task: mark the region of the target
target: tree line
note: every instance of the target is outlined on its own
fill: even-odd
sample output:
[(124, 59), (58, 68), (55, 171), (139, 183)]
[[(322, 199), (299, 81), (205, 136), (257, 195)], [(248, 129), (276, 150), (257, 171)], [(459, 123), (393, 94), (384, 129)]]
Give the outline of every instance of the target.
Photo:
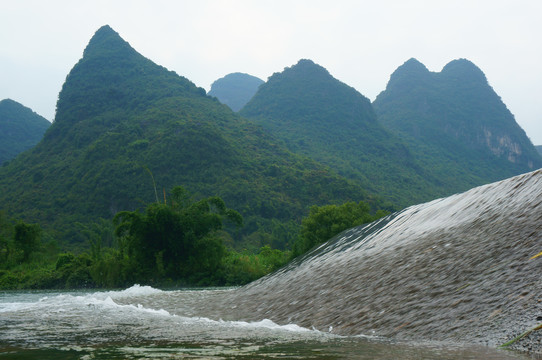
[(96, 287), (107, 288), (129, 286), (136, 283), (170, 287), (189, 286), (228, 286), (245, 284), (278, 269), (292, 259), (306, 252), (344, 230), (376, 219), (386, 214), (380, 210), (373, 214), (368, 204), (350, 202), (340, 205), (313, 206), (298, 228), (298, 232), (291, 249), (279, 250), (266, 245), (255, 251), (236, 251), (226, 245), (229, 236), (224, 227), (240, 229), (243, 225), (243, 218), (236, 210), (230, 209), (220, 197), (216, 196), (195, 200), (185, 188), (177, 185), (163, 201), (149, 204), (143, 210), (118, 212), (111, 220), (100, 219), (91, 225), (79, 224), (80, 231), (88, 240), (88, 250), (76, 254), (69, 252), (61, 252), (54, 238), (43, 232), (38, 224), (28, 224), (21, 221), (10, 221), (5, 214), (0, 213), (0, 289), (35, 288), (87, 288)]

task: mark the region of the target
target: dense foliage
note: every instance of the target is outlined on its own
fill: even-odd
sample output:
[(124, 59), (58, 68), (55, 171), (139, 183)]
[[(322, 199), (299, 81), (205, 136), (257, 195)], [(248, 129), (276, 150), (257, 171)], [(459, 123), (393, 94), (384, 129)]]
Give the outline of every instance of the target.
[(437, 187), (426, 174), (426, 170), (420, 167), (404, 143), (381, 126), (376, 117), (370, 101), (354, 89), (332, 77), (327, 70), (309, 60), (300, 60), (297, 64), (271, 76), (265, 84), (261, 85), (251, 101), (239, 113), (262, 125), (273, 135), (283, 140), (291, 151), (308, 156), (321, 162), (373, 193), (381, 195), (390, 202), (403, 206), (433, 198), (439, 194)]
[(43, 234), (41, 227), (37, 224), (31, 224), (13, 220), (8, 217), (4, 212), (0, 211), (0, 289), (30, 288), (39, 283), (41, 286), (46, 288), (55, 286), (50, 280), (53, 266), (59, 251), (58, 247), (55, 241), (46, 234)]
[(85, 50), (83, 57), (70, 72), (59, 96), (55, 121), (40, 144), (0, 169), (0, 207), (10, 215), (28, 222), (38, 222), (64, 244), (86, 248), (86, 240), (78, 223), (88, 226), (100, 218), (109, 219), (120, 211), (134, 211), (161, 197), (164, 190), (183, 183), (198, 199), (217, 195), (243, 215), (246, 226), (240, 231), (228, 228), (229, 238), (224, 241), (234, 248), (255, 251), (266, 245), (283, 249), (292, 245), (291, 222), (298, 223), (311, 206), (365, 200), (374, 204), (377, 200), (369, 196), (366, 191), (312, 160), (292, 153), (259, 126), (239, 116), (184, 78), (153, 63), (136, 52), (110, 28), (106, 26), (97, 31)]
[(295, 230), (294, 251), (282, 251), (265, 245), (256, 252), (236, 251), (227, 246), (223, 241), (227, 236), (222, 227), (229, 223), (237, 227), (242, 225), (243, 219), (237, 211), (227, 208), (223, 200), (217, 196), (196, 200), (182, 187), (176, 186), (163, 202), (150, 203), (143, 211), (121, 211), (110, 221), (102, 219), (90, 225), (79, 224), (81, 233), (85, 235), (90, 249), (77, 255), (71, 252), (60, 252), (56, 242), (49, 236), (42, 236), (42, 229), (36, 224), (27, 224), (21, 221), (8, 220), (4, 213), (0, 213), (0, 289), (39, 288), (124, 287), (135, 283), (162, 286), (242, 285), (259, 278), (281, 267), (288, 261), (304, 253), (344, 230), (376, 219), (384, 215), (382, 211), (372, 212), (368, 204), (350, 202), (340, 205), (313, 206), (309, 214)]
[(0, 165), (5, 162), (13, 158), (20, 153), (36, 145), (42, 138), (45, 132), (50, 127), (51, 123), (28, 108), (10, 99), (5, 99), (0, 102)]
[(368, 204), (363, 202), (356, 203), (351, 202), (340, 205), (335, 205), (315, 206), (311, 207), (309, 215), (302, 220), (299, 236), (294, 244), (292, 252), (293, 257), (301, 255), (305, 253), (314, 247), (323, 243), (345, 230), (359, 225), (371, 222), (387, 214), (387, 212), (380, 210), (373, 214)]
[(79, 224), (90, 246), (90, 250), (77, 255), (71, 252), (61, 253), (51, 237), (42, 241), (42, 229), (37, 225), (9, 219), (0, 211), (0, 289), (39, 288), (121, 287), (138, 283), (168, 286), (203, 285), (240, 285), (256, 279), (282, 266), (289, 258), (289, 253), (264, 247), (255, 255), (226, 248), (222, 241), (225, 234), (221, 231), (224, 221), (240, 226), (243, 220), (239, 213), (226, 207), (224, 201), (216, 196), (196, 201), (181, 187), (174, 187), (167, 203), (153, 203), (147, 206), (144, 212), (119, 212), (112, 222), (103, 219), (91, 225)]
[(208, 95), (216, 97), (220, 102), (229, 106), (234, 111), (239, 111), (254, 95), (258, 89), (259, 86), (264, 83), (264, 81), (254, 76), (242, 73), (231, 73), (222, 78), (217, 80), (212, 84)]
[(415, 59), (410, 59), (392, 74), (386, 89), (374, 100), (374, 106), (381, 122), (408, 142), (409, 147), (433, 177), (437, 178), (452, 192), (464, 191), (474, 186), (503, 179), (542, 167), (542, 159), (501, 99), (490, 86), (481, 70), (469, 61), (464, 59), (453, 61), (446, 65), (440, 73), (429, 72), (426, 67)]
[(40, 242), (41, 228), (36, 224), (27, 224), (23, 222), (20, 222), (15, 225), (14, 230), (14, 249), (19, 250), (22, 254), (22, 261), (27, 261), (29, 258), (31, 253), (36, 251), (38, 249)]
[(225, 249), (221, 239), (216, 233), (222, 229), (224, 219), (228, 219), (238, 226), (242, 226), (242, 217), (238, 212), (226, 208), (224, 201), (218, 197), (210, 197), (193, 203), (183, 187), (175, 187), (170, 198), (169, 204), (153, 203), (146, 208), (145, 213), (124, 211), (117, 214), (114, 219), (116, 226), (116, 235), (121, 239), (126, 252), (134, 263), (134, 270), (137, 274), (138, 279), (147, 279), (156, 276), (164, 276), (174, 279), (186, 279), (192, 282), (196, 282), (203, 278), (210, 279), (215, 276), (219, 276), (221, 263), (225, 253)]

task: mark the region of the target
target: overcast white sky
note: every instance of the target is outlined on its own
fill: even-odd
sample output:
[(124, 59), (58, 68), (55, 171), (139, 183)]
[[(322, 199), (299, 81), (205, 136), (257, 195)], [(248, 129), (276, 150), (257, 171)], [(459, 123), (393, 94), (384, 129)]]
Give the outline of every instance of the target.
[(335, 77), (353, 87), (372, 100), (384, 89), (392, 72), (412, 56), (424, 63), (429, 70), (439, 72), (446, 63), (456, 58), (467, 58), (476, 64), (486, 75), (490, 84), (501, 97), (536, 146), (542, 143), (542, 0), (327, 0), (222, 0), (148, 0), (46, 0), (0, 0), (0, 99), (10, 98), (29, 107), (49, 120), (53, 119), (58, 94), (69, 71), (80, 58), (87, 43), (99, 27), (108, 24), (144, 56), (188, 78), (208, 91), (213, 81), (231, 72), (245, 72), (266, 80), (270, 75), (296, 63), (300, 58), (308, 58), (325, 67)]

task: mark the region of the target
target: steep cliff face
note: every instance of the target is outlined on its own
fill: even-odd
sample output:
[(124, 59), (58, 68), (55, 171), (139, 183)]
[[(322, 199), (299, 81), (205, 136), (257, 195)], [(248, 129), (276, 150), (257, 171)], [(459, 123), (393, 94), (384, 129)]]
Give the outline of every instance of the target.
[[(521, 160), (522, 152), (522, 148), (520, 144), (512, 139), (508, 134), (500, 135), (502, 136), (496, 135), (498, 136), (493, 135), (491, 129), (483, 128), (482, 129), (484, 136), (481, 142), (482, 144), (484, 140), (487, 147), (494, 155), (499, 157), (506, 156), (506, 159), (512, 163), (517, 163)], [(531, 169), (534, 165), (532, 159), (527, 159), (527, 165)]]
[(439, 74), (431, 72), (415, 59), (410, 59), (392, 74), (386, 89), (376, 99), (373, 104), (381, 122), (388, 128), (405, 139), (417, 155), (425, 154), (426, 164), (446, 164), (437, 175), (443, 179), (447, 176), (456, 177), (461, 174), (465, 174), (472, 179), (471, 185), (494, 181), (536, 169), (542, 166), (542, 159), (509, 110), (489, 84), (483, 72), (471, 62), (465, 59), (454, 60), (445, 66)]

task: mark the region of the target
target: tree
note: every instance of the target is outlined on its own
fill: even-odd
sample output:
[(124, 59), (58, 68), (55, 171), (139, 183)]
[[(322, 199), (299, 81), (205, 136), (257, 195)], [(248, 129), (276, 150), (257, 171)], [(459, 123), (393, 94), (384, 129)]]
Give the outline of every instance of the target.
[(23, 255), (23, 262), (26, 262), (29, 258), (30, 254), (38, 248), (40, 244), (41, 230), (40, 226), (37, 224), (27, 224), (21, 221), (16, 224), (14, 228), (14, 242), (15, 248), (22, 251)]
[(6, 216), (4, 211), (0, 211), (0, 264), (7, 262), (8, 257), (9, 258), (11, 246), (11, 242), (13, 231), (13, 226), (10, 221), (9, 222)]
[(306, 252), (316, 246), (323, 243), (344, 230), (373, 221), (387, 214), (381, 210), (377, 211), (375, 215), (371, 214), (369, 204), (362, 202), (357, 203), (353, 202), (348, 202), (342, 205), (311, 206), (308, 216), (302, 220), (300, 234), (293, 247), (293, 257), (298, 256)]
[(102, 252), (104, 248), (111, 248), (113, 245), (115, 237), (115, 229), (111, 220), (107, 220), (100, 218), (95, 222), (91, 224), (76, 223), (80, 228), (80, 232), (86, 237), (90, 247), (91, 256), (93, 260), (98, 261), (102, 259)]
[(234, 210), (227, 208), (223, 200), (218, 197), (211, 197), (194, 202), (184, 188), (179, 186), (172, 189), (169, 204), (154, 203), (147, 206), (144, 213), (136, 211), (132, 212), (126, 211), (118, 213), (114, 218), (116, 236), (126, 238), (128, 256), (134, 260), (140, 271), (145, 271), (149, 277), (153, 274), (179, 279), (187, 279), (191, 281), (197, 281), (206, 276), (210, 276), (218, 267), (224, 254), (223, 243), (216, 233), (222, 228), (224, 220), (229, 220), (238, 226), (242, 225), (242, 216)]

